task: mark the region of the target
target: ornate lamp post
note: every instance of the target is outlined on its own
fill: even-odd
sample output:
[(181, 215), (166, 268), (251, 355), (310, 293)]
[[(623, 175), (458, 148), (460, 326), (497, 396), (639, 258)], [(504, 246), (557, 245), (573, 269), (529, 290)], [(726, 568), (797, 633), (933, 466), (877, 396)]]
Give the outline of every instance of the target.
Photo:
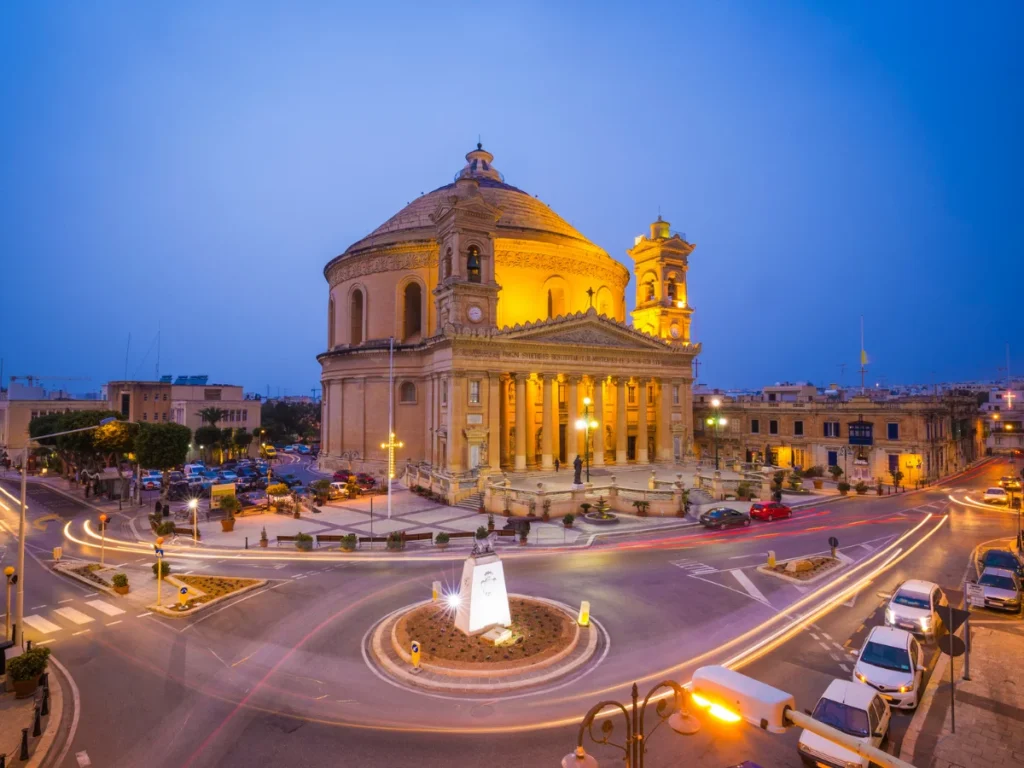
[(590, 407), (592, 402), (589, 397), (584, 397), (583, 401), (584, 405), (583, 417), (576, 420), (575, 426), (578, 431), (583, 431), (585, 435), (585, 454), (586, 476), (586, 483), (590, 482), (589, 470), (590, 468), (590, 433), (592, 429), (596, 429), (599, 425), (597, 421), (591, 418), (590, 413)]
[(727, 425), (727, 419), (720, 415), (721, 400), (716, 397), (711, 402), (713, 415), (705, 419), (708, 425), (713, 427), (714, 435), (715, 457), (715, 470), (720, 469), (719, 460), (719, 428)]
[[(632, 685), (631, 702), (628, 706), (613, 700), (601, 701), (589, 710), (580, 725), (575, 750), (565, 756), (561, 762), (562, 768), (598, 768), (598, 761), (586, 753), (583, 746), (584, 734), (588, 733), (593, 743), (615, 746), (623, 752), (625, 768), (643, 768), (647, 740), (666, 720), (672, 729), (683, 735), (692, 735), (700, 729), (700, 722), (688, 712), (686, 706), (690, 693), (673, 680), (664, 680), (649, 691), (640, 703), (637, 684)], [(616, 709), (622, 714), (626, 726), (624, 744), (611, 741), (614, 729), (613, 718), (608, 718), (602, 723), (600, 736), (595, 735), (592, 727), (598, 714), (607, 708)], [(645, 732), (645, 715), (647, 706), (653, 695), (661, 689), (671, 689), (674, 693), (674, 708), (668, 699), (659, 699), (656, 706), (658, 721), (649, 732)]]

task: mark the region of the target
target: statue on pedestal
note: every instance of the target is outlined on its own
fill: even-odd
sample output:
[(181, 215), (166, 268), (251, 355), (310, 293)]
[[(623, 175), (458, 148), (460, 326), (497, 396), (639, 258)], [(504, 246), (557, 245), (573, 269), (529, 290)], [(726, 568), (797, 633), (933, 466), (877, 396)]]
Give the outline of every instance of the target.
[(573, 481), (574, 485), (582, 485), (581, 472), (582, 472), (583, 462), (578, 454), (573, 462), (574, 474), (574, 479)]

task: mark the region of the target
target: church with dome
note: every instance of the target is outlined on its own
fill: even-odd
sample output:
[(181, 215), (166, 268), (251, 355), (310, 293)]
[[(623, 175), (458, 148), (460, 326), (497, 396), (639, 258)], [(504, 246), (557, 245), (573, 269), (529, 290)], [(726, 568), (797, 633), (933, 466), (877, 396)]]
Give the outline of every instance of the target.
[[(320, 467), (380, 472), (387, 468), (389, 405), (392, 401), (398, 470), (408, 461), (442, 476), (552, 469), (556, 460), (565, 465), (589, 451), (592, 466), (672, 462), (692, 451), (692, 362), (701, 349), (689, 336), (692, 310), (687, 293), (688, 260), (695, 247), (659, 217), (628, 251), (633, 274), (535, 197), (507, 183), (488, 152), (478, 143), (453, 181), (421, 196), (324, 266), (329, 287), (327, 349), (321, 355), (323, 404)], [(631, 276), (635, 278), (635, 308), (627, 319), (625, 297)], [(591, 429), (576, 429), (582, 418)]]

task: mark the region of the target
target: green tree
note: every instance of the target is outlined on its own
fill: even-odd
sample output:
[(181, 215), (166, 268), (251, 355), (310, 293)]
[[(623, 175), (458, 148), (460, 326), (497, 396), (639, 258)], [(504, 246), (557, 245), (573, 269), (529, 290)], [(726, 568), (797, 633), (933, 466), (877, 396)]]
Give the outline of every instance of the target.
[(310, 439), (317, 439), (320, 433), (321, 406), (315, 403), (291, 403), (276, 401), (264, 403), (261, 408), (261, 425), (266, 431), (268, 442), (290, 442), (297, 438)]
[(210, 453), (220, 439), (220, 431), (217, 427), (209, 425), (203, 425), (196, 429), (194, 435), (196, 446), (202, 446), (204, 458), (208, 458)]
[[(83, 468), (96, 469), (102, 462), (102, 456), (95, 443), (95, 430), (43, 440), (40, 444), (57, 451), (69, 474)], [(60, 414), (52, 414), (34, 419), (29, 423), (29, 435), (34, 436), (95, 426), (108, 417), (121, 418), (121, 413), (112, 411), (73, 411)]]
[(135, 451), (138, 462), (142, 465), (161, 470), (163, 474), (163, 480), (161, 486), (161, 499), (166, 502), (168, 491), (168, 474), (170, 470), (185, 462), (192, 436), (190, 429), (183, 425), (172, 423), (140, 423), (135, 442)]
[(220, 437), (218, 442), (221, 452), (221, 462), (229, 458), (233, 450), (234, 443), (233, 442), (233, 429), (229, 427), (220, 429)]
[(116, 421), (109, 424), (101, 426), (93, 433), (93, 443), (96, 450), (103, 455), (106, 466), (112, 466), (116, 467), (121, 486), (120, 493), (122, 498), (127, 498), (128, 482), (122, 470), (123, 464), (134, 450), (137, 435), (140, 425), (136, 423), (123, 421)]
[(219, 421), (223, 420), (227, 414), (225, 410), (218, 407), (206, 407), (197, 412), (203, 424), (208, 424), (215, 427)]
[(239, 455), (247, 454), (249, 447), (255, 437), (244, 428), (239, 428), (234, 431), (232, 441)]

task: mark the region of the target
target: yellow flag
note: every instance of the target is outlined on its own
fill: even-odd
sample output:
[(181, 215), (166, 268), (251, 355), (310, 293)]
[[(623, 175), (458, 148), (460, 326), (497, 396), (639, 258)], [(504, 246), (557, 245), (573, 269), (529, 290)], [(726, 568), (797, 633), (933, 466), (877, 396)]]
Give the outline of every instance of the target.
[(861, 365), (863, 366), (868, 364), (868, 358), (865, 350), (863, 348), (861, 351)]

